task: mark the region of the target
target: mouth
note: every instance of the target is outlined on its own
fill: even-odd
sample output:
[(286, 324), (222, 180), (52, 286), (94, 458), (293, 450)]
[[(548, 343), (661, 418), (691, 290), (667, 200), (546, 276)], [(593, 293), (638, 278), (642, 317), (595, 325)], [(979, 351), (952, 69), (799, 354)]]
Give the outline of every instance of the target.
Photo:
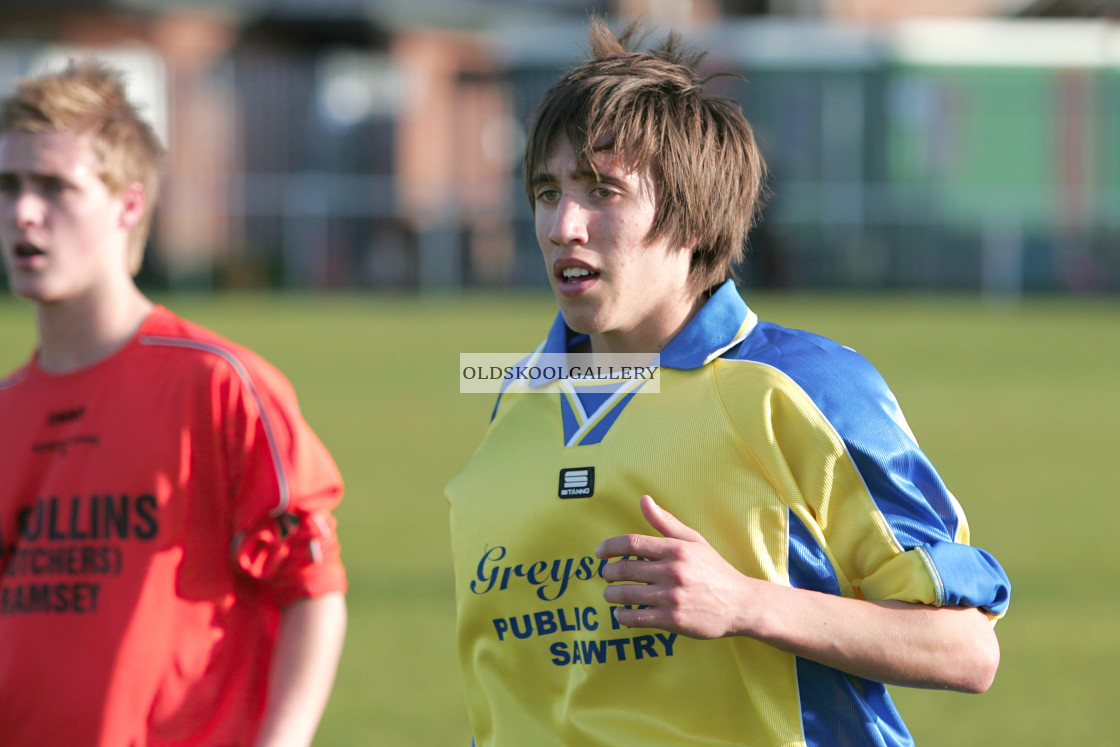
[(13, 253), (16, 258), (29, 258), (43, 255), (46, 253), (29, 242), (18, 242), (13, 248)]
[(565, 267), (558, 272), (557, 276), (560, 283), (563, 284), (575, 285), (586, 281), (598, 277), (599, 273), (585, 267)]

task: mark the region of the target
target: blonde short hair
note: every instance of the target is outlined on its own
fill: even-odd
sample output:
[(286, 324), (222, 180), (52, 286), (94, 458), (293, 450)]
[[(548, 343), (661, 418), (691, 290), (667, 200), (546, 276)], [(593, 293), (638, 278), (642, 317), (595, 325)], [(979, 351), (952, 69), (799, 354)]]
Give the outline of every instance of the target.
[(129, 268), (133, 275), (139, 271), (159, 190), (160, 173), (165, 151), (150, 124), (142, 118), (136, 106), (128, 97), (121, 74), (98, 60), (71, 61), (64, 70), (29, 77), (20, 81), (15, 92), (0, 103), (0, 132), (18, 131), (31, 133), (68, 132), (91, 135), (93, 153), (98, 161), (98, 174), (113, 195), (118, 195), (135, 182), (143, 185), (146, 210), (139, 223), (133, 228), (129, 245)]

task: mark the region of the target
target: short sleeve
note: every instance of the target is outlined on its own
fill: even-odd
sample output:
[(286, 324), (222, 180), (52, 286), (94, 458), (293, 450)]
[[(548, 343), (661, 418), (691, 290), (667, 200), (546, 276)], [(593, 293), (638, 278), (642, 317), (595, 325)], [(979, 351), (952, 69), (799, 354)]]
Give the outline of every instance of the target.
[(982, 608), (989, 616), (998, 618), (1005, 612), (1009, 602), (1010, 586), (998, 561), (987, 551), (957, 542), (934, 542), (902, 553), (889, 560), (864, 579), (860, 589), (866, 598), (921, 602), (937, 606), (960, 606)]
[(216, 379), (215, 414), (223, 426), (233, 522), (232, 563), (246, 577), (259, 585), (281, 607), (297, 600), (347, 589), (333, 511), (343, 495), (343, 482), (332, 457), (300, 413), (295, 393), (283, 374), (247, 351), (236, 358), (226, 376)]
[(791, 564), (803, 563), (805, 568), (832, 567), (835, 590), (869, 599), (890, 599), (936, 605), (977, 606), (994, 618), (1006, 612), (1011, 586), (1003, 569), (991, 554), (969, 544), (969, 527), (960, 506), (917, 443), (886, 383), (874, 368), (855, 352), (837, 346), (787, 361), (769, 393), (770, 428), (783, 465), (796, 489), (789, 509), (799, 522), (800, 541), (791, 552)]

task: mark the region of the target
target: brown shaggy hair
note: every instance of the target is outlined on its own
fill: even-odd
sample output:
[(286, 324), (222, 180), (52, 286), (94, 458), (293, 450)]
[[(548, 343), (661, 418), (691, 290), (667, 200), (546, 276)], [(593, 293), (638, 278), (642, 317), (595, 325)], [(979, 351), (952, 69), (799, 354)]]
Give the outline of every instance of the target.
[(755, 221), (764, 191), (765, 165), (751, 128), (737, 101), (705, 94), (703, 87), (714, 76), (702, 77), (697, 69), (706, 55), (685, 47), (676, 33), (671, 33), (659, 47), (643, 52), (630, 50), (642, 42), (637, 24), (630, 24), (616, 37), (601, 19), (592, 19), (589, 31), (591, 55), (550, 88), (531, 117), (523, 168), (526, 189), (531, 207), (535, 210), (532, 180), (543, 170), (555, 137), (566, 137), (580, 161), (593, 169), (592, 153), (609, 151), (611, 161), (651, 175), (657, 191), (657, 213), (648, 239), (669, 239), (674, 245), (693, 248), (689, 281), (697, 296), (732, 276), (732, 266), (744, 256), (748, 231)]

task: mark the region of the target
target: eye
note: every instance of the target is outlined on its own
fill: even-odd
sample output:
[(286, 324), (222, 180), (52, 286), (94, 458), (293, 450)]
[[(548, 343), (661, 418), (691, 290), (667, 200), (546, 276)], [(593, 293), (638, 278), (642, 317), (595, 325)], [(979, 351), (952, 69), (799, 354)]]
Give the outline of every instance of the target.
[(18, 178), (10, 174), (2, 174), (0, 177), (0, 194), (7, 196), (18, 194), (20, 187)]
[(63, 180), (56, 177), (45, 177), (42, 181), (42, 188), (44, 193), (50, 195), (56, 195), (64, 192), (68, 184)]
[(551, 203), (556, 201), (559, 196), (559, 190), (551, 187), (543, 187), (538, 190), (535, 199), (539, 202)]
[(598, 185), (591, 190), (592, 197), (599, 199), (608, 199), (614, 196), (617, 193), (609, 187), (601, 185)]

